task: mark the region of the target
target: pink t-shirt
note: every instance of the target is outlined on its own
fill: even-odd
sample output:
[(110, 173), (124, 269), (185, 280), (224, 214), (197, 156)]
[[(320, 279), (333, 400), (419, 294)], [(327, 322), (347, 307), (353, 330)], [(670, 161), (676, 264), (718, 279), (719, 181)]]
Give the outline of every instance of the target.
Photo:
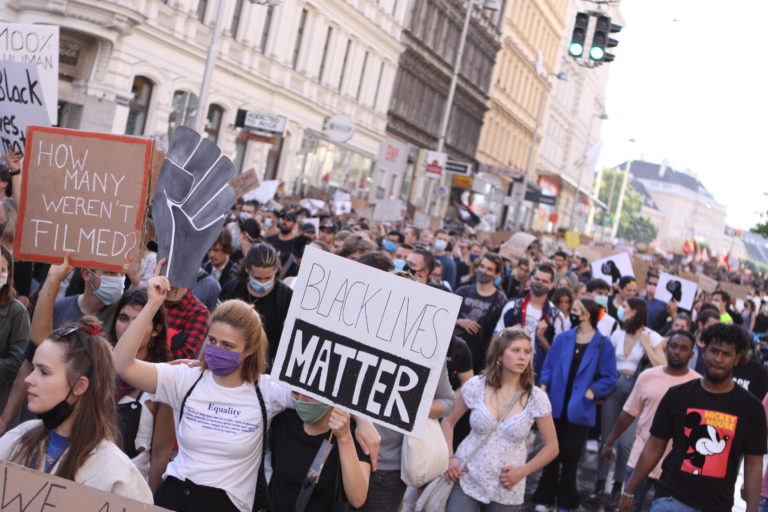
[[(625, 412), (637, 418), (636, 435), (628, 461), (628, 466), (634, 468), (644, 447), (650, 436), (650, 429), (658, 406), (669, 388), (702, 377), (696, 372), (690, 369), (687, 374), (682, 376), (672, 376), (666, 373), (663, 366), (657, 366), (644, 371), (639, 375), (632, 391), (623, 408)], [(658, 479), (661, 474), (661, 464), (671, 449), (671, 439), (662, 458), (650, 474), (649, 478)]]
[[(761, 496), (768, 497), (768, 471), (766, 471), (764, 477), (761, 492)], [(763, 401), (763, 405), (766, 412), (768, 418), (768, 396), (767, 394)]]

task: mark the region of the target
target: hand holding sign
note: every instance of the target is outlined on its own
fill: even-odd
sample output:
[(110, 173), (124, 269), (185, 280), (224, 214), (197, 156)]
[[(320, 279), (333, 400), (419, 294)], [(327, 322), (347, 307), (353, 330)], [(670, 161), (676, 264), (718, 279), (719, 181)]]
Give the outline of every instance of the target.
[(192, 288), (203, 257), (215, 240), (223, 224), (226, 210), (235, 202), (235, 193), (228, 183), (236, 173), (232, 163), (211, 140), (205, 139), (189, 128), (183, 126), (176, 129), (165, 161), (161, 170), (156, 192), (152, 205), (152, 211), (158, 238), (158, 258), (168, 258), (165, 273), (174, 287)]

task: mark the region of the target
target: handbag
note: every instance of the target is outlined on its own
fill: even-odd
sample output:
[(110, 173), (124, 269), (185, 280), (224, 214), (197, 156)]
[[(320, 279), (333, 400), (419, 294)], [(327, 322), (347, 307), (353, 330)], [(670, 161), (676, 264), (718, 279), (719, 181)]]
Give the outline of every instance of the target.
[(449, 465), (448, 448), (439, 423), (436, 419), (428, 418), (420, 439), (404, 434), (401, 452), (401, 479), (409, 486), (418, 488), (437, 478), (447, 470)]
[[(444, 473), (427, 485), (416, 503), (415, 512), (444, 512), (450, 495), (455, 483), (448, 482)], [(477, 447), (462, 463), (462, 470), (467, 467), (474, 457), (484, 445), (486, 440), (492, 435), (507, 416), (511, 409), (519, 400), (523, 392), (518, 392), (510, 402), (500, 420), (498, 420), (495, 427), (478, 443)]]

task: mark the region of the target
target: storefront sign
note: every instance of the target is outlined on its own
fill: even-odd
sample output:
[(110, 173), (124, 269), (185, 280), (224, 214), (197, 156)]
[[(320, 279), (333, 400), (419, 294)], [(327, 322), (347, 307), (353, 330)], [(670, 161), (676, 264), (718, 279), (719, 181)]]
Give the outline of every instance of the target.
[(473, 164), (466, 162), (460, 162), (451, 160), (447, 160), (446, 167), (446, 172), (462, 175), (468, 176), (472, 174), (473, 170)]
[(517, 169), (502, 166), (498, 166), (487, 164), (480, 163), (477, 170), (481, 173), (486, 173), (504, 177), (512, 179), (519, 179), (523, 177), (523, 172)]
[(236, 127), (243, 127), (278, 135), (283, 135), (286, 125), (286, 118), (282, 116), (263, 113), (256, 111), (250, 111), (239, 109), (237, 113), (235, 124)]
[(473, 180), (473, 176), (453, 175), (452, 178), (452, 185), (457, 188), (468, 189), (472, 186)]
[(538, 191), (532, 190), (528, 190), (525, 194), (525, 200), (538, 204), (553, 206), (556, 204), (557, 198), (558, 197), (546, 195)]
[(405, 169), (407, 165), (408, 153), (408, 145), (392, 137), (387, 137), (380, 143), (379, 151), (376, 164), (377, 168), (392, 173), (399, 173)]
[(29, 153), (25, 159), (14, 256), (21, 260), (60, 263), (65, 252), (71, 253), (70, 263), (77, 266), (122, 271), (125, 263), (138, 270), (141, 253), (141, 244), (145, 218), (152, 147), (152, 139), (85, 132), (56, 128), (31, 127), (29, 134)]
[(0, 61), (35, 64), (40, 82), (39, 88), (42, 92), (47, 110), (47, 116), (50, 124), (57, 124), (58, 98), (59, 59), (59, 25), (0, 23)]
[(305, 251), (272, 371), (272, 378), (303, 394), (364, 416), (379, 424), (405, 434), (420, 436), (429, 413), (461, 303), (461, 297), (308, 246)]
[(324, 135), (329, 138), (332, 142), (341, 143), (348, 141), (353, 136), (355, 128), (355, 122), (351, 117), (341, 114), (337, 114), (325, 120), (323, 128)]
[(445, 169), (447, 162), (447, 153), (432, 151), (427, 151), (426, 153), (424, 165), (424, 171), (427, 176), (436, 177), (440, 177)]

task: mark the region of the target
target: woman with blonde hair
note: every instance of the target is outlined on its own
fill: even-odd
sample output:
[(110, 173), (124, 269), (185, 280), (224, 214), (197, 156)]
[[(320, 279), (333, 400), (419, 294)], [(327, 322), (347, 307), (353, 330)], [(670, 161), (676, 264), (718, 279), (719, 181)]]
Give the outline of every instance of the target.
[[(443, 420), (442, 427), (449, 449), (449, 468), (445, 475), (449, 481), (456, 482), (447, 503), (447, 511), (518, 510), (523, 502), (526, 476), (542, 468), (557, 456), (558, 444), (549, 401), (545, 392), (534, 385), (533, 358), (533, 343), (529, 335), (520, 327), (512, 327), (504, 330), (492, 341), (487, 351), (486, 366), (483, 374), (472, 378), (457, 391), (456, 405), (451, 414)], [(453, 454), (453, 429), (456, 423), (469, 409), (471, 431)], [(528, 463), (526, 441), (535, 421), (543, 440), (543, 448)]]
[(168, 278), (156, 275), (148, 281), (148, 302), (119, 340), (113, 353), (119, 376), (129, 385), (155, 395), (156, 401), (169, 404), (173, 410), (179, 450), (175, 459), (168, 465), (164, 480), (156, 494), (155, 503), (171, 510), (191, 512), (212, 510), (250, 512), (256, 497), (257, 480), (263, 477), (263, 460), (264, 438), (268, 422), (276, 415), (291, 405), (291, 395), (288, 389), (270, 381), (269, 376), (262, 374), (266, 364), (267, 339), (258, 313), (248, 304), (239, 300), (230, 300), (221, 304), (212, 314), (199, 368), (182, 365), (157, 364), (139, 360), (136, 356), (146, 331), (152, 328), (152, 318), (162, 305), (171, 287)]
[(115, 374), (109, 345), (101, 334), (100, 322), (94, 317), (84, 315), (78, 323), (56, 329), (45, 338), (35, 352), (32, 373), (24, 380), (28, 387), (28, 408), (40, 418), (23, 423), (0, 438), (0, 459), (8, 461), (87, 485), (101, 490), (152, 504), (152, 494), (144, 479), (131, 461), (114, 442), (119, 439), (116, 421), (116, 407), (114, 397)]

